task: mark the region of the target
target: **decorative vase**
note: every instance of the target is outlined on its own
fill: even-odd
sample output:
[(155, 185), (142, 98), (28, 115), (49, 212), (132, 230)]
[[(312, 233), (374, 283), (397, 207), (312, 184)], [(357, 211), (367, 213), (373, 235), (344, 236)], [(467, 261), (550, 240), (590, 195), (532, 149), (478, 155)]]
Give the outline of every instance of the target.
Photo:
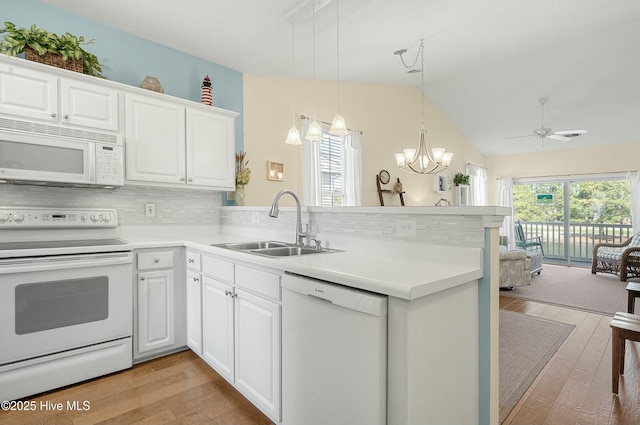
[(140, 85), (141, 88), (161, 93), (164, 93), (164, 90), (161, 84), (157, 78), (155, 77), (150, 76), (146, 76), (145, 78)]
[(245, 204), (245, 185), (238, 184), (236, 185), (235, 196), (235, 202), (236, 206), (244, 206)]

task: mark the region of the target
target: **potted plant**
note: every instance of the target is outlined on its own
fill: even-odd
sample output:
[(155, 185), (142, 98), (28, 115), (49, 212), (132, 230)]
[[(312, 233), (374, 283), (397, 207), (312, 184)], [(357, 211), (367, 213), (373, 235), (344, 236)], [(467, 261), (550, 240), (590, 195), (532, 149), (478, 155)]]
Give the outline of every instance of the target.
[(457, 186), (462, 186), (460, 185), (468, 186), (470, 181), (470, 177), (469, 176), (459, 172), (454, 177), (454, 184)]
[(94, 40), (85, 41), (83, 36), (78, 37), (68, 33), (58, 35), (33, 25), (29, 28), (18, 28), (11, 22), (4, 22), (5, 27), (0, 30), (0, 34), (4, 34), (4, 38), (0, 43), (0, 52), (12, 57), (24, 52), (27, 59), (80, 72), (89, 75), (104, 78), (102, 74), (102, 67), (96, 56), (84, 50), (82, 46), (92, 44)]

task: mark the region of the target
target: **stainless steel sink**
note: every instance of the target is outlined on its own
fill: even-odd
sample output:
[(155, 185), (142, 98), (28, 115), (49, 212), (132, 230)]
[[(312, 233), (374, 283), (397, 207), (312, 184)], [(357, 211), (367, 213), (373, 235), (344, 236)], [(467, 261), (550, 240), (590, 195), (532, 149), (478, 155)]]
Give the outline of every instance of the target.
[(277, 257), (296, 256), (310, 254), (315, 254), (319, 253), (328, 252), (324, 249), (317, 249), (309, 247), (288, 246), (286, 247), (275, 247), (271, 248), (261, 249), (252, 250), (253, 253)]
[(219, 244), (213, 246), (221, 247), (229, 249), (238, 250), (247, 250), (266, 249), (276, 247), (286, 247), (290, 245), (284, 242), (270, 241), (259, 241), (257, 242), (231, 243)]
[(272, 257), (287, 257), (311, 254), (318, 254), (323, 253), (338, 252), (338, 250), (322, 248), (318, 249), (311, 247), (298, 246), (294, 244), (290, 243), (275, 241), (259, 241), (255, 242), (231, 243), (215, 244), (211, 246), (240, 251), (260, 255)]

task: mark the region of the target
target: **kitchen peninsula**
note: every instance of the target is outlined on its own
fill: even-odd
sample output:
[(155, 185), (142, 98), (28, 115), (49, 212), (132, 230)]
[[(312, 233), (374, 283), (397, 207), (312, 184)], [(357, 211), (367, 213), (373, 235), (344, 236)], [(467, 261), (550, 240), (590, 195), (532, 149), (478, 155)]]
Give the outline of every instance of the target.
[[(497, 266), (498, 229), (509, 210), (501, 207), (304, 208), (303, 222), (310, 224), (311, 232), (325, 247), (342, 250), (334, 253), (283, 258), (270, 258), (209, 246), (218, 243), (265, 240), (294, 241), (295, 213), (294, 208), (282, 208), (279, 219), (270, 218), (266, 207), (222, 207), (220, 226), (191, 228), (187, 226), (163, 226), (160, 232), (152, 226), (121, 226), (122, 237), (134, 243), (136, 250), (180, 246), (205, 258), (243, 268), (254, 268), (278, 276), (291, 273), (388, 296), (387, 424), (443, 423), (497, 423), (497, 321), (498, 301)], [(277, 423), (285, 419), (280, 417), (279, 401), (276, 397), (277, 408), (267, 414)], [(274, 303), (279, 307), (278, 292)]]

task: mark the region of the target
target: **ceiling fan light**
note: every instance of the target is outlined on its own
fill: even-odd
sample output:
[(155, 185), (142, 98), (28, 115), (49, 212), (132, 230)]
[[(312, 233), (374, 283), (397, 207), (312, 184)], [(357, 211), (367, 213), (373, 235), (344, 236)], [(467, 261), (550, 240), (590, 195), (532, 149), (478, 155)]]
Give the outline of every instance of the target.
[(300, 132), (299, 131), (295, 125), (293, 125), (289, 130), (288, 135), (285, 141), (286, 144), (295, 145), (301, 145), (302, 143), (300, 136)]
[(445, 152), (442, 157), (442, 166), (447, 167), (450, 165), (452, 158), (454, 154), (451, 152)]
[(313, 141), (322, 141), (323, 137), (322, 134), (322, 130), (320, 124), (315, 120), (313, 120), (310, 124), (307, 133), (305, 137), (306, 140)]
[(349, 131), (347, 128), (345, 120), (343, 116), (338, 113), (334, 116), (329, 133), (338, 136), (342, 136), (347, 135)]

